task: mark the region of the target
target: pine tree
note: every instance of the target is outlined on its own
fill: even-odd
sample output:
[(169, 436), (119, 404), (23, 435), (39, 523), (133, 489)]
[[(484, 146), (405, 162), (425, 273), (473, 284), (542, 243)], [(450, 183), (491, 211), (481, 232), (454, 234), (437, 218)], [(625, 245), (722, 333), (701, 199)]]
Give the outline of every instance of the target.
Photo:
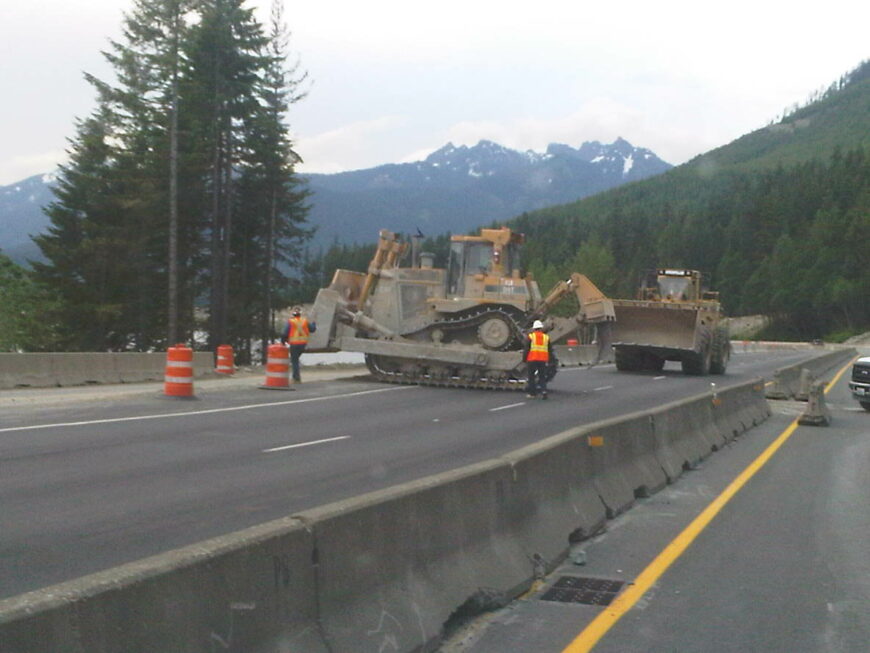
[(35, 280), (56, 291), (60, 301), (56, 318), (63, 326), (59, 344), (69, 350), (117, 350), (127, 348), (137, 335), (135, 315), (128, 304), (130, 288), (135, 286), (138, 270), (129, 265), (140, 243), (129, 233), (119, 199), (123, 194), (123, 174), (110, 142), (112, 135), (112, 114), (104, 105), (90, 117), (79, 123), (77, 138), (72, 141), (70, 163), (62, 167), (55, 190), (56, 200), (46, 209), (52, 223), (47, 232), (34, 239), (48, 262), (33, 264)]
[(245, 120), (259, 111), (257, 92), (259, 77), (267, 62), (263, 50), (268, 43), (251, 10), (242, 7), (242, 0), (201, 0), (201, 21), (193, 28), (188, 46), (190, 104), (197, 121), (195, 139), (201, 149), (202, 177), (206, 195), (205, 220), (210, 238), (210, 295), (209, 306), (210, 320), (209, 343), (212, 349), (228, 339), (230, 257), (234, 220), (236, 170), (247, 155), (243, 132)]
[[(302, 99), (305, 94), (299, 90), (306, 78), (306, 73), (299, 73), (298, 62), (286, 70), (288, 35), (283, 21), (281, 4), (276, 1), (273, 5), (270, 27), (267, 64), (259, 90), (260, 108), (246, 123), (249, 152), (239, 178), (236, 213), (237, 221), (233, 251), (231, 292), (235, 325), (231, 330), (236, 338), (243, 336), (254, 326), (264, 352), (272, 335), (270, 331), (273, 319), (275, 291), (288, 281), (283, 271), (301, 263), (301, 245), (312, 233), (303, 226), (308, 209), (304, 202), (308, 193), (294, 172), (294, 165), (302, 159), (295, 153), (284, 119), (290, 105)], [(250, 347), (250, 338), (243, 338), (242, 347)]]
[[(182, 329), (189, 335), (192, 330), (193, 279), (189, 275), (179, 279), (179, 268), (188, 271), (192, 249), (196, 244), (196, 227), (189, 215), (182, 229), (186, 246), (179, 249), (178, 149), (179, 81), (184, 65), (180, 46), (188, 31), (185, 16), (196, 4), (195, 0), (136, 0), (131, 12), (124, 16), (123, 42), (113, 41), (111, 51), (103, 54), (115, 69), (117, 81), (113, 86), (88, 75), (101, 98), (111, 109), (117, 130), (117, 156), (126, 161), (128, 170), (128, 197), (125, 204), (131, 228), (143, 232), (143, 246), (136, 263), (143, 273), (131, 299), (136, 302), (143, 335), (141, 347), (179, 341)], [(179, 325), (180, 286), (184, 288), (185, 303), (183, 327)]]

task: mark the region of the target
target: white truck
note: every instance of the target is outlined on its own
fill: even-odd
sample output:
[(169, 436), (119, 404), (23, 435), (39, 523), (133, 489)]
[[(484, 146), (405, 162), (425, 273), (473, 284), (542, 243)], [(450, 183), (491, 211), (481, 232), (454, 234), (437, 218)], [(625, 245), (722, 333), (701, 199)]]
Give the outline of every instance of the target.
[(861, 357), (853, 364), (851, 380), (849, 383), (849, 387), (852, 393), (855, 398), (865, 410), (870, 411), (870, 357)]

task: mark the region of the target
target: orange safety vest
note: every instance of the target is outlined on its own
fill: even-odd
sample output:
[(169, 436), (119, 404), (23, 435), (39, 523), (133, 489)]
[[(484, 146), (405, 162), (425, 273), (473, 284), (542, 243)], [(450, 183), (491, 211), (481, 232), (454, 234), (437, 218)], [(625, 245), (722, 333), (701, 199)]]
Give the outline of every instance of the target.
[(291, 345), (307, 344), (309, 339), (310, 332), (308, 320), (301, 316), (297, 318), (289, 318), (289, 327), (288, 340)]
[(527, 361), (543, 361), (545, 362), (549, 360), (549, 353), (548, 349), (549, 341), (549, 336), (541, 331), (534, 331), (528, 335), (531, 343), (527, 359)]

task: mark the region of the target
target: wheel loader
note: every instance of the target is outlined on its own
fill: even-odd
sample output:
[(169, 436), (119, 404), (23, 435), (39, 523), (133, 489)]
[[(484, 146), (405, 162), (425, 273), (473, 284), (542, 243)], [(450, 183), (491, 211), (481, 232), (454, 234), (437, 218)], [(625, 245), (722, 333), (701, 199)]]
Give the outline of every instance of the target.
[[(614, 319), (613, 305), (587, 277), (576, 273), (558, 284), (544, 297), (532, 277), (521, 273), (520, 254), (525, 236), (506, 228), (481, 230), (478, 236), (452, 235), (447, 268), (435, 268), (433, 255), (420, 251), (420, 236), (405, 242), (391, 231), (381, 230), (376, 251), (366, 273), (337, 269), (330, 285), (318, 292), (311, 313), (318, 326), (309, 342), (308, 351), (343, 351), (364, 353), (368, 368), (377, 379), (390, 382), (488, 389), (522, 389), (526, 380), (526, 366), (522, 358), (523, 343), (534, 320), (544, 320), (553, 343), (564, 338), (594, 340), (599, 329), (602, 333), (596, 341), (602, 348), (607, 341), (603, 331)], [(551, 314), (552, 308), (568, 297), (575, 297), (577, 310), (570, 318)], [(410, 266), (401, 267), (410, 247)], [(555, 375), (555, 360), (548, 373)]]
[(699, 271), (683, 269), (656, 269), (643, 274), (636, 300), (616, 299), (612, 300), (616, 318), (611, 334), (616, 368), (622, 371), (661, 371), (666, 361), (680, 361), (683, 373), (694, 375), (724, 374), (730, 357), (730, 341), (727, 328), (722, 322), (722, 314), (718, 292), (707, 291), (702, 288), (702, 276)]

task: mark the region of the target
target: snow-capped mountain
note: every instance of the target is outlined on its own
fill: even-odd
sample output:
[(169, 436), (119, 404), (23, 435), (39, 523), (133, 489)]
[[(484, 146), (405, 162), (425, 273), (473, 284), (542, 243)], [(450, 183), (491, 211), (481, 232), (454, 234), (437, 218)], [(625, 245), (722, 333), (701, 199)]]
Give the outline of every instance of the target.
[(19, 263), (24, 263), (27, 259), (40, 258), (40, 252), (29, 236), (44, 232), (50, 222), (42, 209), (52, 201), (53, 197), (50, 189), (55, 180), (54, 174), (46, 174), (33, 176), (7, 186), (0, 186), (0, 251)]
[[(449, 143), (419, 162), (383, 165), (373, 168), (342, 173), (305, 175), (311, 189), (309, 222), (317, 228), (314, 246), (327, 246), (336, 240), (347, 243), (373, 243), (380, 228), (405, 232), (420, 229), (428, 235), (467, 232), (483, 225), (515, 217), (523, 212), (572, 201), (626, 183), (662, 173), (672, 167), (649, 150), (635, 147), (621, 138), (610, 144), (589, 141), (576, 148), (563, 144), (550, 144), (544, 152), (518, 151), (484, 140), (471, 147)], [(49, 222), (42, 210), (53, 198), (49, 189), (55, 178), (51, 175), (38, 175), (0, 189), (0, 251), (19, 262), (41, 256), (28, 235), (44, 232)]]
[(311, 219), (318, 227), (317, 242), (371, 242), (380, 227), (405, 232), (418, 228), (429, 236), (447, 232), (462, 233), (497, 220), (505, 220), (531, 210), (572, 201), (627, 183), (662, 173), (672, 167), (647, 149), (635, 147), (621, 138), (610, 144), (587, 142), (576, 148), (563, 144), (550, 144), (545, 152), (518, 151), (484, 140), (471, 147), (449, 143), (419, 162), (385, 165), (369, 169), (328, 175), (308, 175), (310, 187), (314, 193)]

